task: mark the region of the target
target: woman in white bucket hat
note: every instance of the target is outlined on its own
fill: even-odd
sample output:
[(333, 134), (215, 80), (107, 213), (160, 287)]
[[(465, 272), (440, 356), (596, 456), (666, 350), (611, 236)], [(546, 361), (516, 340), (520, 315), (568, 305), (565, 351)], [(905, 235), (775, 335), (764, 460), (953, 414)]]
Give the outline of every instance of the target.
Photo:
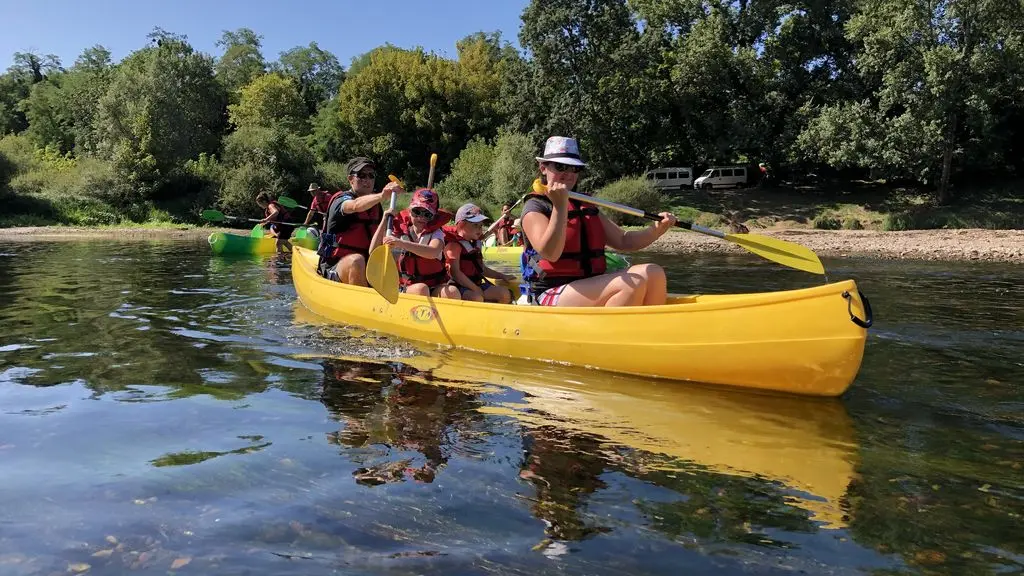
[(620, 272), (606, 273), (604, 249), (608, 247), (623, 252), (641, 250), (654, 242), (676, 223), (675, 215), (667, 212), (660, 213), (662, 220), (643, 230), (627, 232), (600, 214), (596, 206), (572, 200), (567, 195), (577, 184), (580, 172), (586, 168), (576, 139), (553, 135), (546, 142), (543, 155), (537, 157), (542, 184), (546, 184), (546, 193), (532, 195), (525, 201), (521, 216), (525, 245), (522, 261), (523, 282), (521, 302), (547, 306), (627, 306), (664, 304), (667, 294), (667, 283), (664, 270), (656, 264), (639, 264)]

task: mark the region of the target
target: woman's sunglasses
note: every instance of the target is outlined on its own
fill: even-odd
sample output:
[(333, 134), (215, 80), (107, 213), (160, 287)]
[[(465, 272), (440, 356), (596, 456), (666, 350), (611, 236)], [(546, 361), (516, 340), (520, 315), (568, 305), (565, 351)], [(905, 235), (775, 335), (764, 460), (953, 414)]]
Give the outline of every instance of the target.
[(430, 211), (426, 209), (422, 208), (414, 208), (410, 210), (411, 215), (416, 217), (427, 218), (427, 219), (432, 218), (434, 214)]
[(361, 179), (375, 179), (375, 172), (360, 172), (351, 174)]
[(552, 162), (546, 164), (553, 170), (557, 172), (567, 172), (578, 173), (583, 170), (583, 166), (569, 165)]

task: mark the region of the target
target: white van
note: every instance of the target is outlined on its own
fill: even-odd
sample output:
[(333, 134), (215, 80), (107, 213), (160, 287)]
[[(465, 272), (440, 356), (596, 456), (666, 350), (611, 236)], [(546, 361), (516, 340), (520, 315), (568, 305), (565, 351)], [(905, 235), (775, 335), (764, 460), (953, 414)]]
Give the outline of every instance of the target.
[(645, 176), (659, 190), (666, 190), (688, 188), (693, 182), (693, 170), (689, 167), (679, 167), (675, 168), (658, 168), (648, 171)]
[(713, 167), (707, 170), (693, 182), (694, 189), (707, 189), (727, 187), (731, 186), (736, 187), (741, 187), (747, 184), (748, 168), (744, 166), (725, 166), (723, 167)]

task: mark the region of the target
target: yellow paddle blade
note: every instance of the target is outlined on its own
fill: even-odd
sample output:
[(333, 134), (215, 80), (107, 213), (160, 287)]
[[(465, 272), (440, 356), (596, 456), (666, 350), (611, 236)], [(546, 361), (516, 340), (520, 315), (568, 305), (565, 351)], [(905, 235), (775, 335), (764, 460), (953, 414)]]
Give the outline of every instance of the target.
[(739, 245), (747, 250), (764, 258), (792, 268), (816, 274), (825, 274), (824, 266), (816, 254), (804, 246), (783, 240), (755, 234), (725, 234), (724, 239)]
[(388, 301), (393, 304), (397, 302), (399, 293), (399, 271), (395, 260), (388, 245), (380, 245), (372, 251), (366, 267), (366, 275), (369, 285)]

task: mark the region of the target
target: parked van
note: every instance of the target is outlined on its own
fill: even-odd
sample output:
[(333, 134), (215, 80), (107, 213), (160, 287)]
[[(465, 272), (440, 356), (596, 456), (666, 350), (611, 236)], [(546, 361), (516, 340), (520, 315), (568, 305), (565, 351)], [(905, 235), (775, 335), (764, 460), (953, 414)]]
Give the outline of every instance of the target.
[(651, 170), (646, 173), (646, 178), (652, 181), (654, 187), (660, 190), (667, 190), (687, 188), (691, 186), (693, 182), (693, 171), (691, 167), (679, 167), (675, 168), (658, 168)]
[(748, 167), (744, 166), (723, 166), (719, 167), (713, 167), (707, 170), (693, 182), (694, 189), (707, 189), (727, 187), (741, 187), (747, 184), (750, 171)]

